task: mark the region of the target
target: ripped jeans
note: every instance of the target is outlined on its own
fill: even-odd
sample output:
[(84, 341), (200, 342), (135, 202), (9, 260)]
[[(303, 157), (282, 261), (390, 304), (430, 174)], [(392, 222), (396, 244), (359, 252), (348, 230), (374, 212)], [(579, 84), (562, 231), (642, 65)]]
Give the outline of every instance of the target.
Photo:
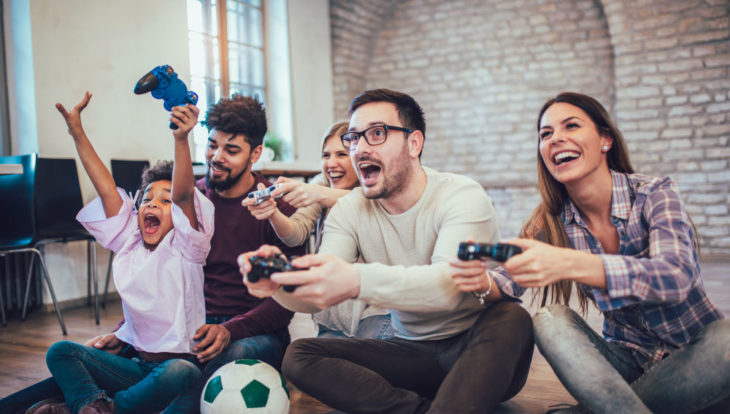
[(533, 319), (536, 344), (566, 388), (581, 405), (594, 413), (693, 413), (705, 409), (711, 412), (720, 412), (730, 405), (730, 319), (716, 320), (704, 328), (683, 348), (675, 352), (645, 371), (635, 360), (630, 349), (620, 345), (608, 342), (591, 328), (576, 312), (563, 305), (549, 305), (536, 313)]

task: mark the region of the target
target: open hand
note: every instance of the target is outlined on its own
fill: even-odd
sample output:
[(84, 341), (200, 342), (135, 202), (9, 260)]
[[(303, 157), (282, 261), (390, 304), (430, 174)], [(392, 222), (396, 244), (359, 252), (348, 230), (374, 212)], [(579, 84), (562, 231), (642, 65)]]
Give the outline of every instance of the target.
[(75, 105), (71, 111), (67, 111), (61, 103), (56, 103), (56, 107), (63, 117), (68, 127), (68, 132), (72, 137), (76, 138), (84, 134), (84, 132), (81, 120), (81, 113), (87, 106), (92, 96), (87, 90), (85, 95), (79, 103)]
[(115, 334), (111, 333), (97, 336), (86, 341), (84, 345), (105, 351), (112, 354), (119, 354), (126, 343), (118, 339)]

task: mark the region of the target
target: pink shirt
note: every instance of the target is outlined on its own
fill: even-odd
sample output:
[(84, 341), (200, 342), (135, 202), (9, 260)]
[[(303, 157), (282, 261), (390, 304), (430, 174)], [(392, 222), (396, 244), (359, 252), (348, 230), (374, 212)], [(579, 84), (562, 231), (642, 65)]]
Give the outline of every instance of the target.
[(172, 221), (174, 226), (152, 252), (144, 246), (133, 201), (122, 189), (118, 190), (124, 201), (120, 211), (113, 217), (106, 217), (100, 198), (93, 200), (78, 213), (77, 219), (96, 239), (102, 246), (115, 252), (113, 264), (114, 283), (122, 299), (124, 318), (124, 323), (115, 333), (118, 338), (140, 350), (148, 352), (163, 352), (190, 353), (193, 345), (193, 337), (197, 329), (205, 323), (205, 306), (203, 290), (203, 267), (210, 248), (210, 240), (213, 234), (214, 205), (196, 189), (194, 202), (198, 223), (198, 231), (192, 228), (188, 219), (178, 206), (172, 204)]

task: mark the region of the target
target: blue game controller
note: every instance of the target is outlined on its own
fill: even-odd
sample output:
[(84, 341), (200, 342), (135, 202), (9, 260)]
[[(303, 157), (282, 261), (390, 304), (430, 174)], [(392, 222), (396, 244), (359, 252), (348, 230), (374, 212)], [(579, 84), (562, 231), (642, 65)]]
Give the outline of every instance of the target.
[[(134, 94), (142, 94), (150, 92), (154, 98), (163, 100), (163, 106), (167, 111), (171, 111), (174, 106), (184, 105), (187, 103), (196, 104), (198, 100), (198, 95), (194, 92), (188, 91), (187, 87), (183, 81), (179, 79), (177, 74), (171, 66), (167, 65), (162, 65), (156, 67), (139, 79), (134, 89)], [(177, 125), (170, 123), (170, 129), (177, 129)]]

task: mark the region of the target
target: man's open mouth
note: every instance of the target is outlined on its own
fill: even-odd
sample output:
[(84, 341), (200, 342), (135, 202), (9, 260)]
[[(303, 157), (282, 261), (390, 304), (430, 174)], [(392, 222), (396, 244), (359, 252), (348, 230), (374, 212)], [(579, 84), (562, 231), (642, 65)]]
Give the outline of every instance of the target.
[(382, 168), (378, 165), (368, 161), (358, 163), (358, 168), (360, 172), (360, 175), (363, 181), (363, 184), (367, 186), (372, 185), (376, 182), (379, 176)]
[(230, 173), (230, 169), (222, 166), (218, 163), (212, 162), (210, 163), (209, 164), (209, 176), (211, 177), (218, 178), (222, 176), (227, 173)]

